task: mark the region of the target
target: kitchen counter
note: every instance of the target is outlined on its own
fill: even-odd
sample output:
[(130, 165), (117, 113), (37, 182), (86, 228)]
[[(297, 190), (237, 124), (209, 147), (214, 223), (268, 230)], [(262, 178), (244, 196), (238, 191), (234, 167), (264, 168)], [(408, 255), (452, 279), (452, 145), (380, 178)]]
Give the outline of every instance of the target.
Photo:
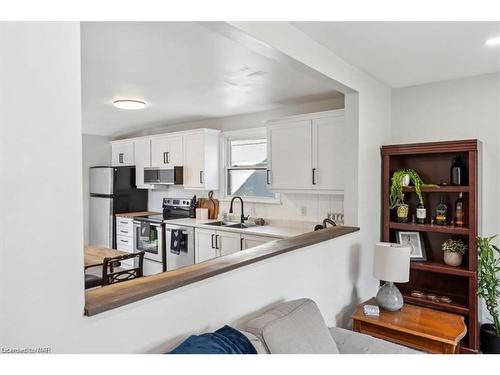
[(218, 226), (204, 225), (204, 223), (219, 221), (214, 219), (208, 220), (197, 220), (193, 218), (186, 218), (184, 219), (173, 219), (164, 221), (166, 224), (190, 226), (190, 227), (222, 231), (241, 233), (278, 238), (288, 238), (297, 236), (306, 233), (314, 231), (314, 224), (302, 226), (288, 226), (266, 225), (262, 226), (252, 225), (245, 229), (237, 228), (230, 228), (226, 226)]
[(160, 212), (142, 211), (138, 212), (133, 212), (119, 213), (115, 214), (115, 216), (125, 218), (132, 218), (140, 216), (153, 215), (161, 214)]

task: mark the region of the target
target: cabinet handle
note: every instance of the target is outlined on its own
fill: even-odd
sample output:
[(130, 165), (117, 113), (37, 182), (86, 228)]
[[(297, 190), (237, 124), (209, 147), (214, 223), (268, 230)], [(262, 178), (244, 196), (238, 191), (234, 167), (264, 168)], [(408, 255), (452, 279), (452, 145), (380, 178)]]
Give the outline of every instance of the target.
[(170, 163), (169, 160), (169, 152), (166, 152), (166, 162), (167, 164)]
[(167, 164), (167, 152), (163, 152), (163, 160), (164, 164)]
[(123, 164), (123, 158), (124, 154), (123, 153), (119, 153), (119, 163), (122, 164)]
[(270, 171), (268, 168), (266, 171), (266, 181), (269, 186), (270, 183)]
[(203, 171), (200, 171), (200, 183), (203, 184)]
[(312, 168), (312, 184), (315, 185), (316, 185), (315, 176), (316, 172), (316, 168)]
[(240, 238), (240, 251), (242, 251), (244, 247), (243, 243), (244, 239), (242, 238)]
[(219, 249), (219, 246), (218, 241), (219, 235), (215, 235), (215, 249)]
[(120, 241), (124, 243), (128, 243), (128, 241), (124, 240), (121, 239)]
[(121, 233), (125, 233), (128, 234), (128, 231), (120, 230)]
[(211, 237), (211, 245), (212, 249), (216, 248), (214, 246), (214, 238), (215, 234), (212, 234)]

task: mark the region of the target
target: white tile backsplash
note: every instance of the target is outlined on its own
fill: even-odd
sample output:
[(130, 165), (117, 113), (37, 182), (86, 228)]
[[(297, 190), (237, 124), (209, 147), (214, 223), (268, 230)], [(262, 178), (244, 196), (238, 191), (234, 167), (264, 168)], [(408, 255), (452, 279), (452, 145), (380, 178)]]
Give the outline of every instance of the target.
[[(245, 214), (254, 217), (262, 217), (266, 219), (281, 219), (301, 221), (321, 222), (326, 217), (328, 213), (344, 213), (343, 200), (343, 195), (298, 194), (294, 194), (281, 194), (281, 204), (268, 204), (245, 202)], [(181, 187), (169, 186), (156, 189), (149, 190), (149, 210), (154, 211), (161, 212), (162, 208), (162, 198), (167, 197), (192, 198), (194, 194), (198, 198), (203, 197), (207, 198), (207, 191), (202, 191), (186, 190)], [(229, 212), (230, 201), (221, 201), (219, 211), (220, 213)], [(306, 208), (306, 216), (301, 216), (302, 207)], [(216, 190), (213, 197), (218, 198), (218, 193)], [(236, 207), (236, 212), (239, 212), (239, 203)]]

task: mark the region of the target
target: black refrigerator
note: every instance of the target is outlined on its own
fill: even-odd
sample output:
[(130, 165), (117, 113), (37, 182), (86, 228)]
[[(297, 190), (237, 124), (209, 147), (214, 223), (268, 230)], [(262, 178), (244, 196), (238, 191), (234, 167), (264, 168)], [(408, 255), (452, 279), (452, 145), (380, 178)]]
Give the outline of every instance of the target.
[(137, 189), (135, 181), (136, 172), (135, 167), (90, 167), (90, 198), (89, 217), (90, 245), (96, 245), (111, 248), (116, 248), (115, 223), (115, 214), (119, 213), (139, 211), (146, 211), (147, 207), (148, 193), (146, 189)]

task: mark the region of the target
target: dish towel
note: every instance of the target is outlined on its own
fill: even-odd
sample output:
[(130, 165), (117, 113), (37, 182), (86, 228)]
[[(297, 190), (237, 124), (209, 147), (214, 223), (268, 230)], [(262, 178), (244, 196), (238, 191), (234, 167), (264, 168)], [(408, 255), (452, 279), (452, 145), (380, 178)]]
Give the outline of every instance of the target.
[(171, 232), (171, 236), (170, 251), (172, 254), (179, 255), (182, 247), (183, 246), (185, 242), (184, 235), (182, 230), (172, 230)]
[(140, 231), (141, 237), (150, 237), (150, 224), (147, 222), (141, 222), (140, 227)]

